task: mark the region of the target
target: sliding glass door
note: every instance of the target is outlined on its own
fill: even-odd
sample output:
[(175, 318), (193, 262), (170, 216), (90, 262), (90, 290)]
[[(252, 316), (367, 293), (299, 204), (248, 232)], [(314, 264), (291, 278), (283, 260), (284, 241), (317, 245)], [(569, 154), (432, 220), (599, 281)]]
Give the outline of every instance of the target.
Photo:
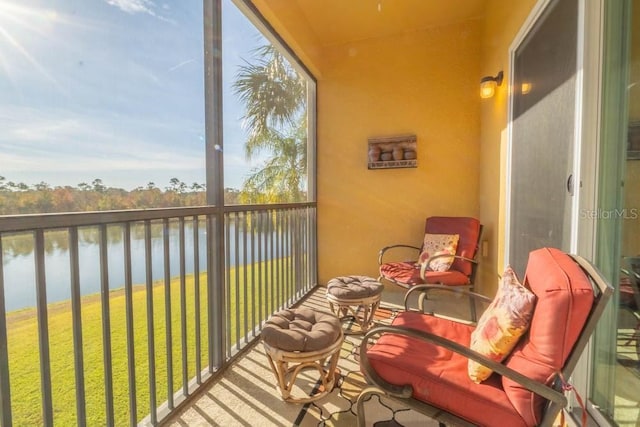
[(529, 252), (534, 249), (547, 246), (571, 250), (574, 186), (574, 151), (576, 135), (574, 130), (576, 126), (578, 0), (550, 1), (513, 52), (513, 80), (511, 129), (510, 190), (508, 260), (519, 276), (523, 276)]
[(596, 334), (589, 406), (596, 419), (615, 423), (620, 426), (635, 426), (640, 425), (640, 297), (638, 286), (640, 279), (640, 175), (640, 0), (621, 0), (614, 2), (605, 2), (605, 22), (601, 142), (600, 153), (598, 206), (592, 215), (597, 227), (596, 258), (598, 265), (616, 287), (616, 296)]
[[(571, 380), (585, 397), (587, 409), (598, 425), (640, 426), (640, 245), (640, 0), (595, 1), (589, 0), (540, 0), (512, 49), (512, 96), (511, 100), (507, 260), (522, 276), (530, 250), (544, 246), (551, 246), (582, 254), (591, 259), (616, 288), (615, 297), (602, 318), (589, 350)], [(572, 397), (573, 407), (569, 409), (579, 418), (582, 411), (576, 399)]]

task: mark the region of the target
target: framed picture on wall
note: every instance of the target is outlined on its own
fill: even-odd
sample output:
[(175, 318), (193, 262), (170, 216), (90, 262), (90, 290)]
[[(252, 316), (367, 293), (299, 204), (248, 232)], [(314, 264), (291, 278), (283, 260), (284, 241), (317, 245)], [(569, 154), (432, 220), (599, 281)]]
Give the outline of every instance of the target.
[(417, 139), (416, 135), (400, 135), (396, 136), (368, 138), (368, 169), (408, 168), (417, 168), (417, 148), (416, 150)]
[(627, 160), (640, 160), (640, 120), (635, 122), (630, 122), (628, 127), (627, 144)]

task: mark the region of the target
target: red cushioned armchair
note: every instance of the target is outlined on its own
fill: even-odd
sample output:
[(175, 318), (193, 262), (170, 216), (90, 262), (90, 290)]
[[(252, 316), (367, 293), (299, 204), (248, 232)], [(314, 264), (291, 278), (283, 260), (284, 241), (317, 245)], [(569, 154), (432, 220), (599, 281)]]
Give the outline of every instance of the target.
[[(428, 271), (418, 265), (418, 258), (424, 246), (414, 246), (403, 244), (398, 244), (385, 247), (380, 250), (378, 259), (380, 279), (408, 288), (420, 284), (439, 284), (451, 286), (472, 286), (477, 264), (476, 258), (482, 227), (477, 219), (465, 217), (428, 217), (425, 223), (425, 234), (455, 234), (459, 235), (455, 258), (451, 267), (448, 271)], [(408, 249), (415, 255), (411, 260), (392, 260), (393, 252), (398, 252), (402, 249), (404, 255)], [(428, 261), (422, 264), (428, 265)]]
[[(479, 244), (482, 232), (482, 226), (477, 219), (468, 217), (445, 217), (436, 216), (425, 219), (425, 234), (437, 234), (458, 235), (459, 239), (453, 263), (447, 271), (430, 271), (425, 268), (432, 260), (443, 256), (439, 254), (419, 264), (418, 259), (424, 247), (424, 243), (419, 246), (399, 244), (384, 247), (380, 250), (378, 259), (379, 269), (379, 282), (385, 281), (407, 288), (425, 284), (434, 284), (472, 291), (478, 263), (477, 259)], [(471, 300), (471, 319), (475, 320), (475, 306)], [(411, 253), (411, 260), (397, 260), (402, 256), (408, 257)]]
[[(465, 425), (550, 426), (567, 403), (563, 390), (563, 378), (569, 378), (614, 289), (590, 263), (578, 256), (571, 256), (554, 248), (544, 248), (531, 252), (523, 282), (537, 298), (528, 330), (503, 362), (498, 363), (469, 348), (475, 325), (410, 310), (400, 313), (390, 326), (375, 327), (364, 336), (360, 349), (361, 369), (371, 386), (363, 390), (357, 401), (358, 424), (364, 426), (364, 403), (373, 394), (385, 395), (446, 424)], [(472, 382), (468, 373), (469, 358), (493, 370), (493, 374), (480, 383)], [(468, 292), (482, 300), (487, 298)], [(425, 284), (421, 291), (431, 287)]]

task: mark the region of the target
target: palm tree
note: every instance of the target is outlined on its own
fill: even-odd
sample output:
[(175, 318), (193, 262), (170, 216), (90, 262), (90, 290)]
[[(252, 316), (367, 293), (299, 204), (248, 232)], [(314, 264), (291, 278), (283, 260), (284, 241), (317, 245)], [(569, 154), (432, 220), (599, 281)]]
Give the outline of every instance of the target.
[(242, 201), (246, 203), (264, 203), (302, 201), (305, 195), (303, 187), (307, 171), (306, 102), (307, 87), (305, 80), (272, 45), (265, 45), (253, 50), (253, 62), (246, 61), (239, 69), (233, 86), (236, 93), (245, 106), (244, 124), (248, 131), (248, 138), (245, 144), (245, 155), (249, 160), (259, 153), (266, 151), (271, 153), (272, 157), (259, 167), (255, 168), (243, 184)]

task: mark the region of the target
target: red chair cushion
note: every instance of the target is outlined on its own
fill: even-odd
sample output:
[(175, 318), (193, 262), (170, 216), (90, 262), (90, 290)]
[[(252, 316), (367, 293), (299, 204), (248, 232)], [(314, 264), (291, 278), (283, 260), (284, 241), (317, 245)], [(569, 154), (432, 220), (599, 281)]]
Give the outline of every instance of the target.
[[(475, 424), (484, 425), (525, 426), (524, 421), (515, 410), (504, 393), (499, 376), (493, 375), (483, 383), (477, 384), (471, 381), (467, 373), (468, 359), (447, 349), (426, 342), (392, 334), (384, 334), (367, 353), (372, 366), (379, 375), (389, 382), (398, 385), (410, 384), (413, 388), (413, 397), (441, 408)], [(397, 326), (403, 326), (432, 333), (468, 346), (473, 327), (445, 319), (413, 312), (402, 312), (392, 323)]]
[[(425, 233), (438, 234), (459, 234), (459, 239), (456, 254), (468, 258), (473, 259), (477, 249), (480, 230), (480, 223), (477, 219), (468, 217), (430, 217), (426, 219), (425, 228)], [(452, 270), (457, 270), (468, 276), (472, 273), (472, 263), (458, 259), (455, 259), (451, 267)]]
[(426, 271), (425, 276), (426, 280), (422, 280), (420, 276), (420, 268), (415, 266), (415, 262), (391, 262), (380, 265), (380, 275), (385, 278), (391, 281), (410, 286), (427, 283), (430, 284), (436, 284), (440, 283), (451, 286), (461, 286), (469, 284), (469, 277), (459, 271), (451, 270), (442, 272), (436, 271)]
[[(529, 333), (523, 337), (505, 363), (508, 367), (542, 383), (550, 384), (554, 377), (564, 364), (575, 344), (593, 304), (594, 296), (591, 284), (583, 271), (568, 255), (557, 249), (543, 248), (530, 253), (524, 281), (537, 297), (537, 301), (530, 327)], [(542, 411), (546, 400), (507, 378), (502, 378), (502, 383), (506, 394), (513, 405), (528, 425), (537, 425), (541, 420)]]

